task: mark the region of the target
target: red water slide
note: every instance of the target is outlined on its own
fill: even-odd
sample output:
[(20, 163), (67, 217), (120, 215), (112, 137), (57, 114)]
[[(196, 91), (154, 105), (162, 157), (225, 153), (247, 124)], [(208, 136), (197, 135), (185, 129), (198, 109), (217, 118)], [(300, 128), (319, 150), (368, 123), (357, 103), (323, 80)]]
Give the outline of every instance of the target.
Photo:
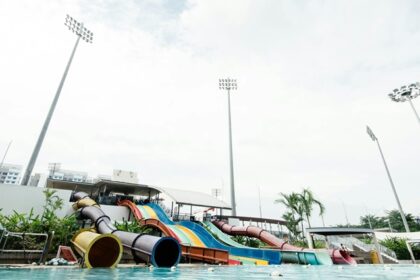
[[(304, 248), (294, 246), (289, 244), (273, 235), (265, 230), (255, 226), (233, 226), (223, 221), (216, 220), (212, 223), (225, 233), (233, 236), (238, 235), (245, 236), (254, 237), (259, 239), (270, 246), (272, 246), (282, 250), (301, 251), (309, 250)], [(333, 249), (329, 251), (330, 256), (334, 264), (356, 264), (356, 262), (346, 251)]]

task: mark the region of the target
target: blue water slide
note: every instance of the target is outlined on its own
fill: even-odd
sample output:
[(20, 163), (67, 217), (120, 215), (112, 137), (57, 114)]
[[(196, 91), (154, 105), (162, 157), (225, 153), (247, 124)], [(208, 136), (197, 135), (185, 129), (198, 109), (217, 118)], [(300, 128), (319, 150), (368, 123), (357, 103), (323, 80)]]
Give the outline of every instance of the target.
[(154, 210), (159, 220), (165, 224), (169, 225), (173, 225), (175, 224), (166, 214), (160, 206), (154, 203), (150, 203), (146, 205), (148, 206)]
[[(209, 233), (205, 228), (198, 224), (193, 222), (187, 221), (183, 221), (179, 223), (179, 224), (188, 228), (194, 232), (202, 241), (207, 247), (211, 248), (215, 248), (229, 251), (229, 254), (232, 255), (250, 258), (258, 259), (262, 259), (267, 261), (271, 264), (280, 264), (282, 260), (282, 255), (280, 251), (265, 249), (259, 249), (237, 248), (226, 245), (220, 242)], [(147, 205), (153, 209), (160, 220), (165, 223), (170, 225), (175, 223), (169, 219), (164, 211), (156, 204), (151, 203)]]
[(280, 264), (282, 259), (282, 255), (280, 251), (265, 249), (238, 248), (227, 246), (216, 239), (203, 227), (196, 223), (188, 221), (181, 221), (180, 224), (190, 229), (197, 234), (200, 238), (208, 247), (221, 249), (226, 250), (232, 255), (241, 256), (250, 258), (261, 259), (267, 260), (270, 264)]

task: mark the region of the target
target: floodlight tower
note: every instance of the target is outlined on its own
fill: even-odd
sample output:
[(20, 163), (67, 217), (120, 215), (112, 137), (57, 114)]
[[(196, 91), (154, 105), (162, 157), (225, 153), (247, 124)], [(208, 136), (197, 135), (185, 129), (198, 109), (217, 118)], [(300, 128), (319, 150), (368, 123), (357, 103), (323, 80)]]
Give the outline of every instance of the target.
[(231, 200), (232, 212), (232, 216), (236, 216), (236, 204), (234, 184), (234, 171), (233, 160), (232, 137), (232, 130), (231, 119), (230, 96), (230, 91), (233, 90), (237, 90), (237, 83), (236, 79), (226, 78), (228, 79), (219, 79), (219, 89), (221, 90), (225, 90), (227, 91), (228, 103), (228, 114), (229, 136), (229, 142), (230, 164), (230, 184)]
[(57, 103), (68, 72), (80, 39), (81, 38), (88, 43), (92, 43), (93, 35), (91, 31), (84, 27), (83, 23), (78, 22), (73, 18), (71, 16), (67, 15), (64, 23), (68, 28), (70, 30), (77, 35), (77, 39), (68, 62), (61, 80), (50, 108), (38, 138), (34, 149), (22, 179), (21, 185), (27, 185), (41, 147), (50, 122), (55, 109)]
[[(387, 173), (388, 178), (396, 201), (406, 232), (409, 233), (410, 231), (404, 212), (397, 193), (389, 170), (378, 139), (370, 128), (371, 127), (367, 126), (367, 134), (371, 137), (372, 141), (376, 142)], [(415, 263), (415, 259), (411, 248), (408, 243), (407, 246), (413, 263)]]
[(416, 83), (411, 84), (408, 86), (403, 86), (399, 89), (395, 89), (389, 94), (388, 95), (391, 99), (392, 101), (399, 102), (403, 102), (408, 101), (416, 117), (419, 124), (420, 126), (420, 118), (413, 104), (412, 100), (420, 95), (420, 83), (416, 81)]

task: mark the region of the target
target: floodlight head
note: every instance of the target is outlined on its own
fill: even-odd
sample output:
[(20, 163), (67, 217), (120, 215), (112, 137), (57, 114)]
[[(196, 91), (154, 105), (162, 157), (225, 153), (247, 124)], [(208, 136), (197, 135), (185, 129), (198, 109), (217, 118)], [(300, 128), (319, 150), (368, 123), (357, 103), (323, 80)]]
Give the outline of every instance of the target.
[(403, 86), (399, 89), (394, 89), (392, 93), (388, 94), (392, 101), (397, 102), (404, 102), (415, 98), (419, 96), (420, 94), (420, 83), (416, 82), (411, 84), (407, 86), (405, 85)]
[(86, 28), (84, 27), (83, 23), (81, 23), (77, 21), (73, 18), (71, 16), (67, 15), (64, 24), (74, 33), (80, 37), (85, 41), (89, 43), (92, 43), (93, 37), (93, 33)]
[(219, 89), (222, 90), (236, 90), (237, 88), (237, 80), (235, 79), (228, 78), (226, 79), (219, 79)]

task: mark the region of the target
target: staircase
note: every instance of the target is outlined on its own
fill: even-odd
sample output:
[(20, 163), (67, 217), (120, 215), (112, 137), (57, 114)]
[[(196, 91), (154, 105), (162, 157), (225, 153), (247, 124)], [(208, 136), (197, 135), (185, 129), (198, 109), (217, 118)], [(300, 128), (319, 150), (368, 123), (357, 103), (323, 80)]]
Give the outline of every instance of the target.
[[(339, 248), (343, 244), (353, 252), (357, 256), (365, 258), (370, 259), (369, 253), (372, 251), (377, 251), (376, 245), (372, 244), (367, 244), (358, 239), (354, 237), (350, 237), (328, 236), (328, 240), (331, 246), (335, 248)], [(394, 251), (378, 243), (380, 253), (383, 259), (384, 263), (395, 264), (399, 262)]]

